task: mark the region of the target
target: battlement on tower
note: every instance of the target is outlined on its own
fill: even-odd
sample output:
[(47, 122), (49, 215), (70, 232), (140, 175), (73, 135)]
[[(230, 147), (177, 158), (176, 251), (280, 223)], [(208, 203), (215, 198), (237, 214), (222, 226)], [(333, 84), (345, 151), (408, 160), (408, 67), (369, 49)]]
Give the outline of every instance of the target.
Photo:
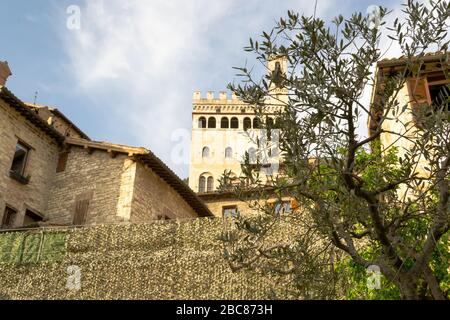
[[(207, 91), (203, 96), (201, 91), (194, 91), (193, 96), (193, 112), (208, 113), (219, 113), (223, 112), (236, 113), (249, 113), (254, 114), (254, 110), (253, 106), (247, 103), (240, 99), (233, 93), (230, 94), (224, 91), (218, 92), (218, 96), (214, 91)], [(274, 113), (282, 110), (282, 107), (278, 105), (267, 105), (264, 110), (268, 113)]]
[(242, 104), (244, 102), (240, 99), (233, 93), (230, 94), (225, 91), (221, 91), (217, 93), (213, 91), (207, 91), (203, 96), (201, 91), (194, 91), (193, 96), (193, 103), (199, 103), (206, 102), (211, 103), (211, 102), (219, 104), (236, 103)]

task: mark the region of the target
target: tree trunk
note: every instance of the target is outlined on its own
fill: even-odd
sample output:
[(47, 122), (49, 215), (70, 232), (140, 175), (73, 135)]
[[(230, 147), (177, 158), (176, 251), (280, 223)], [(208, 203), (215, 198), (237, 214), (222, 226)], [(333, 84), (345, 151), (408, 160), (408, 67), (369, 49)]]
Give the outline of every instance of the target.
[(439, 285), (439, 283), (432, 271), (428, 265), (426, 265), (423, 269), (423, 274), (424, 278), (427, 283), (429, 288), (430, 288), (432, 295), (435, 300), (445, 300), (444, 294), (443, 293)]
[(417, 290), (417, 279), (413, 279), (411, 276), (403, 274), (404, 275), (399, 275), (398, 280), (398, 286), (400, 293), (402, 299), (409, 300), (419, 300), (419, 296)]

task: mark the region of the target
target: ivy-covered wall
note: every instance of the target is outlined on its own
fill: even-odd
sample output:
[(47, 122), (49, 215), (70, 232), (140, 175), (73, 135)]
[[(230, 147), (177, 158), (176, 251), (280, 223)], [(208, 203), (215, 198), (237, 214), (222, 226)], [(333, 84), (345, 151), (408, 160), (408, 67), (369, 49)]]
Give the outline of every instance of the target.
[[(290, 287), (287, 278), (270, 277), (242, 271), (234, 273), (230, 270), (223, 257), (222, 243), (218, 238), (224, 226), (224, 221), (220, 219), (201, 218), (201, 219), (177, 221), (157, 221), (147, 224), (113, 225), (103, 225), (72, 229), (0, 233), (0, 298), (7, 299), (261, 299), (273, 297), (274, 291), (277, 298), (289, 298)], [(292, 229), (286, 224), (278, 229), (271, 241), (287, 241), (292, 234)], [(73, 287), (74, 270), (79, 270), (80, 288)]]

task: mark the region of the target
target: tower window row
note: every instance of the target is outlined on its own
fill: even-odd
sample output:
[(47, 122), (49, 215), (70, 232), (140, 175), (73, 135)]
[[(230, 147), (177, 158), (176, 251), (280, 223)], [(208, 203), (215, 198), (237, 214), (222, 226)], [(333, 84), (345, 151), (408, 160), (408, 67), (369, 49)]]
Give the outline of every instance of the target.
[[(225, 129), (239, 129), (239, 121), (237, 117), (231, 117), (231, 120), (227, 117), (222, 117), (219, 124), (220, 128)], [(217, 128), (217, 122), (215, 117), (208, 117), (210, 118), (203, 117), (198, 118), (198, 128)], [(255, 117), (253, 119), (249, 117), (245, 117), (243, 120), (243, 130), (253, 129), (251, 128), (256, 129), (260, 128), (260, 122), (259, 118)], [(274, 119), (269, 117), (268, 120), (268, 124), (274, 124)]]

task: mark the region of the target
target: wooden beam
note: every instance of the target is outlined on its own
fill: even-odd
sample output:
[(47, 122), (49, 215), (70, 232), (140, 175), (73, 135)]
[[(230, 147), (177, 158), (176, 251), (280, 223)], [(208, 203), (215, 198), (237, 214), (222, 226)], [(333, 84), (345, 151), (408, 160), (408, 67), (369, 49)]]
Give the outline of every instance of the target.
[(111, 158), (116, 158), (117, 154), (117, 152), (113, 150), (109, 149), (107, 151), (109, 154)]

